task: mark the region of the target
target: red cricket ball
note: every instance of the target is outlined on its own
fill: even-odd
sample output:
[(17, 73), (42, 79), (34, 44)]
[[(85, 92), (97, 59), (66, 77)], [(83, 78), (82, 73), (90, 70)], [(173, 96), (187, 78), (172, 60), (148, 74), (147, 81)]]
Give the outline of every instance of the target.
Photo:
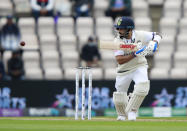
[(20, 43), (21, 46), (25, 46), (25, 42), (23, 41), (21, 42)]

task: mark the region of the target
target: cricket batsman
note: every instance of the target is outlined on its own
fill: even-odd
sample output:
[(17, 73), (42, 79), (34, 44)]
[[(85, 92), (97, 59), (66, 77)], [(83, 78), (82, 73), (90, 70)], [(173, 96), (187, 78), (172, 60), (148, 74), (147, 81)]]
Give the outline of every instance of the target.
[[(122, 42), (125, 44), (131, 43), (135, 44), (138, 48), (138, 50), (134, 52), (126, 52), (123, 50), (115, 50), (114, 54), (117, 62), (118, 63), (116, 81), (115, 86), (116, 90), (117, 91), (113, 93), (113, 99), (118, 117), (117, 116), (117, 120), (122, 121), (126, 120), (126, 119), (135, 121), (136, 119), (136, 114), (145, 97), (147, 96), (150, 88), (150, 82), (148, 78), (148, 64), (146, 59), (145, 56), (149, 55), (153, 55), (158, 49), (159, 44), (162, 38), (162, 37), (159, 33), (155, 32), (140, 31), (134, 30), (135, 27), (134, 22), (131, 18), (127, 17), (120, 17), (117, 22), (115, 26), (116, 32), (117, 30), (117, 35), (114, 40), (114, 42)], [(132, 80), (134, 81), (135, 85), (134, 84), (134, 89), (130, 97), (127, 96), (127, 91), (128, 93), (129, 86)]]

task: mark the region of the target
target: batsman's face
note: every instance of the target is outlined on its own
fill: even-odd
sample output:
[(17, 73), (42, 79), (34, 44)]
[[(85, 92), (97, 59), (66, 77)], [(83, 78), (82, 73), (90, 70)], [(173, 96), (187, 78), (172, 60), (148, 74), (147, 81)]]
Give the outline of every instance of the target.
[(120, 35), (121, 36), (126, 38), (127, 39), (131, 39), (132, 34), (132, 30), (128, 31), (130, 30), (124, 29), (118, 29), (118, 31)]
[(125, 29), (118, 29), (120, 36), (125, 34)]

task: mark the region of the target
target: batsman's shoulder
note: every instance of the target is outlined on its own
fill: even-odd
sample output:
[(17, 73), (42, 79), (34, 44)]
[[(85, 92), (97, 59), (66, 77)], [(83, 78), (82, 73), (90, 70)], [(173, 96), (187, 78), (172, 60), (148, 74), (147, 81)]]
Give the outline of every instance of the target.
[(139, 30), (137, 30), (133, 31), (137, 34), (142, 34), (149, 33), (149, 31)]

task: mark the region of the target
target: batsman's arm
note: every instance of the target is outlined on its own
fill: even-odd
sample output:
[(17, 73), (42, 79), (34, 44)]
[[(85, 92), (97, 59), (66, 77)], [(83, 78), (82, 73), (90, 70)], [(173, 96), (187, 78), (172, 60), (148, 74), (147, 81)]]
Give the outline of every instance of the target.
[[(150, 52), (148, 53), (151, 54), (157, 51), (159, 47), (160, 42), (162, 38), (162, 35), (160, 33), (156, 32), (154, 38), (153, 37), (152, 41), (150, 41), (147, 47)], [(151, 51), (152, 49), (152, 53)]]
[(128, 62), (134, 58), (136, 56), (133, 54), (129, 54), (131, 55), (120, 55), (116, 56), (116, 61), (117, 59), (118, 64), (123, 64)]
[[(161, 33), (155, 32), (155, 35), (153, 39), (152, 40), (153, 42), (157, 42), (154, 44), (156, 44), (157, 48), (158, 49), (160, 42), (162, 38), (162, 37)], [(150, 42), (151, 44), (151, 41)], [(149, 45), (148, 44), (148, 46), (149, 46)]]
[(152, 40), (150, 40), (147, 46), (142, 47), (142, 49), (141, 49), (136, 52), (135, 53), (136, 56), (143, 56), (152, 55), (158, 50), (159, 44), (162, 38), (161, 34), (159, 33), (155, 33), (155, 34)]
[(159, 45), (162, 38), (162, 37), (161, 33), (156, 32), (154, 37), (153, 40), (154, 41), (158, 43), (158, 45)]

